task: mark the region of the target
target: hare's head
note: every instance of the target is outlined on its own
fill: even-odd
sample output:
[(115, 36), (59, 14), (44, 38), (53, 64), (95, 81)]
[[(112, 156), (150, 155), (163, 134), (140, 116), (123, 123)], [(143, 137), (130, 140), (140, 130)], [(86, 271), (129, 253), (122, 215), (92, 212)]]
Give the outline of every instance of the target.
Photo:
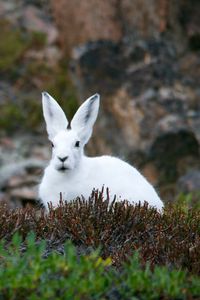
[(56, 101), (47, 93), (43, 91), (42, 95), (43, 113), (46, 123), (47, 130), (49, 138), (52, 144), (52, 157), (51, 164), (57, 171), (64, 172), (75, 169), (78, 165), (81, 159), (83, 152), (84, 145), (86, 144), (91, 136), (93, 126), (97, 117), (99, 106), (99, 96), (97, 93), (88, 99), (81, 105), (76, 113), (73, 118), (70, 125), (67, 119), (64, 112)]

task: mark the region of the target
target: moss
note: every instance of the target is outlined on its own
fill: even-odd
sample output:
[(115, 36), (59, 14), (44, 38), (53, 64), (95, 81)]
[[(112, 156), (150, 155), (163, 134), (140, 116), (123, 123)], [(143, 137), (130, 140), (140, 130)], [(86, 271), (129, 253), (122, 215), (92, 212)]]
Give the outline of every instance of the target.
[(24, 114), (26, 115), (25, 124), (26, 128), (27, 128), (30, 130), (34, 130), (38, 128), (38, 125), (40, 125), (43, 119), (42, 112), (41, 102), (39, 101), (35, 101), (38, 99), (34, 98), (28, 98), (24, 100), (24, 105), (22, 106), (26, 107)]
[(15, 130), (20, 127), (21, 127), (24, 122), (25, 119), (19, 107), (20, 106), (18, 106), (14, 104), (8, 104), (4, 105), (1, 105), (0, 107), (2, 118), (0, 118), (0, 126), (1, 130), (5, 130), (9, 132), (13, 130), (14, 128)]
[(38, 49), (39, 47), (39, 49), (44, 47), (46, 43), (47, 39), (47, 37), (45, 33), (41, 32), (33, 31), (31, 34), (31, 46)]
[(0, 107), (2, 118), (0, 118), (0, 126), (1, 130), (3, 130), (8, 133), (12, 133), (13, 131), (20, 130), (26, 130), (30, 131), (31, 130), (35, 131), (41, 123), (43, 119), (42, 118), (41, 103), (40, 101), (36, 101), (36, 95), (34, 99), (33, 94), (31, 97), (26, 95), (18, 95), (17, 93), (17, 98), (21, 99), (16, 103), (9, 102), (7, 99), (7, 103), (2, 104)]
[(4, 80), (7, 80), (11, 82), (15, 91), (15, 102), (12, 102), (10, 98), (0, 105), (1, 113), (0, 127), (7, 132), (12, 132), (13, 130), (22, 129), (35, 130), (43, 121), (41, 103), (40, 99), (42, 90), (46, 90), (55, 97), (66, 112), (69, 118), (72, 116), (77, 108), (77, 99), (75, 89), (68, 75), (68, 65), (66, 61), (63, 64), (63, 61), (54, 66), (49, 65), (44, 61), (35, 59), (31, 60), (27, 59), (23, 61), (23, 54), (29, 49), (40, 49), (44, 47), (46, 43), (46, 34), (39, 32), (23, 32), (18, 29), (13, 28), (9, 22), (4, 20), (0, 20), (1, 31), (0, 50), (0, 71), (4, 76)]
[(72, 118), (76, 111), (78, 107), (78, 101), (76, 92), (75, 88), (72, 83), (67, 72), (67, 66), (63, 65), (60, 65), (56, 72), (54, 73), (54, 77), (45, 88), (59, 103), (66, 113), (68, 118)]
[(42, 90), (46, 91), (50, 94), (57, 100), (64, 110), (69, 118), (73, 116), (76, 111), (78, 107), (78, 102), (76, 90), (72, 82), (69, 77), (68, 72), (68, 66), (66, 62), (62, 62), (57, 66), (53, 68), (49, 66), (43, 62), (32, 62), (27, 66), (27, 70), (24, 76), (24, 85), (27, 85), (27, 81), (31, 81), (32, 78), (37, 77), (37, 80), (42, 82)]
[[(17, 100), (14, 104), (9, 98), (5, 103), (0, 106), (2, 118), (0, 120), (0, 128), (10, 133), (14, 130), (31, 130), (35, 131), (43, 122), (41, 100), (41, 94), (42, 90), (45, 90), (53, 96), (59, 103), (66, 113), (69, 120), (71, 119), (78, 107), (78, 103), (75, 89), (67, 73), (67, 69), (59, 65), (54, 69), (53, 69), (42, 62), (33, 62), (28, 65), (26, 71), (20, 79), (20, 92), (17, 91), (15, 96)], [(40, 85), (42, 86), (41, 91), (37, 90), (36, 89), (31, 78), (37, 78), (37, 81), (41, 81)]]
[(10, 71), (5, 74), (12, 80), (16, 78), (21, 69), (21, 66), (23, 66), (23, 62), (20, 60), (25, 52), (27, 50), (31, 48), (34, 49), (41, 49), (45, 46), (47, 38), (46, 33), (34, 31), (30, 32), (23, 31), (18, 28), (14, 28), (7, 20), (0, 20), (1, 35), (0, 44), (0, 72), (5, 71)]
[(12, 27), (8, 22), (4, 20), (0, 20), (1, 35), (0, 44), (0, 70), (3, 71), (8, 69), (21, 57), (28, 46), (29, 44), (29, 40), (24, 37), (21, 32), (17, 29)]

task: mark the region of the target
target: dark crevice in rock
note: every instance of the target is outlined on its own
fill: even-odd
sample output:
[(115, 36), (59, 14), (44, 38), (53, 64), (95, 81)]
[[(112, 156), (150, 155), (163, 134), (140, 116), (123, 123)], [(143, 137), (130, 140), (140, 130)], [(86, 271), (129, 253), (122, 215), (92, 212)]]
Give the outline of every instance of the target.
[(161, 182), (163, 180), (168, 182), (172, 182), (176, 180), (178, 176), (177, 164), (180, 159), (190, 156), (194, 157), (199, 158), (199, 146), (198, 142), (193, 133), (185, 130), (181, 130), (173, 134), (169, 132), (163, 135), (158, 137), (154, 142), (151, 147), (149, 154), (149, 158), (154, 161), (158, 169), (162, 169), (163, 178), (161, 178)]

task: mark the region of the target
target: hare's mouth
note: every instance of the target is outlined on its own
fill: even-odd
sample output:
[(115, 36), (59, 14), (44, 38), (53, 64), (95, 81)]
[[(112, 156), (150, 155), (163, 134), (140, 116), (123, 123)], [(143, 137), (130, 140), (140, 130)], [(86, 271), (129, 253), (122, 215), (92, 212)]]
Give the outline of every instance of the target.
[(64, 166), (61, 167), (56, 170), (63, 172), (66, 172), (64, 171), (68, 170), (70, 169)]

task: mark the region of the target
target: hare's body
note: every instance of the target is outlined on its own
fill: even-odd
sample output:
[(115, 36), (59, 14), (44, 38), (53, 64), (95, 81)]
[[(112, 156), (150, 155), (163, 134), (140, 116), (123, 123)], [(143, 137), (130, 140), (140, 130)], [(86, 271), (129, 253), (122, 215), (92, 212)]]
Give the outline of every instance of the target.
[(163, 207), (163, 203), (159, 198), (154, 189), (138, 171), (127, 163), (115, 157), (105, 156), (91, 158), (83, 156), (79, 166), (76, 171), (69, 171), (68, 174), (58, 172), (50, 165), (46, 168), (44, 177), (40, 187), (40, 195), (43, 200), (43, 202), (47, 207), (47, 203), (51, 201), (54, 206), (58, 206), (61, 192), (63, 200), (68, 201), (82, 195), (87, 200), (94, 188), (101, 190), (103, 186), (105, 187), (104, 192), (106, 192), (106, 187), (109, 187), (110, 200), (116, 195), (116, 200), (127, 200), (133, 203), (148, 201), (149, 205), (154, 206), (160, 209)]
[(43, 93), (43, 109), (44, 115), (47, 125), (47, 129), (53, 148), (53, 154), (49, 165), (46, 169), (41, 183), (39, 189), (39, 197), (47, 209), (49, 201), (56, 207), (59, 203), (61, 193), (63, 201), (70, 201), (82, 195), (86, 200), (91, 194), (93, 189), (97, 189), (101, 190), (104, 186), (104, 193), (108, 187), (110, 199), (113, 199), (115, 195), (117, 201), (127, 200), (132, 203), (148, 201), (149, 205), (161, 210), (163, 206), (162, 202), (152, 186), (136, 169), (125, 162), (115, 157), (107, 156), (95, 157), (91, 158), (84, 155), (83, 150), (92, 133), (92, 128), (97, 116), (99, 104), (99, 96), (95, 95), (84, 102), (78, 110), (71, 122), (70, 126), (64, 113), (56, 101), (47, 93)]

